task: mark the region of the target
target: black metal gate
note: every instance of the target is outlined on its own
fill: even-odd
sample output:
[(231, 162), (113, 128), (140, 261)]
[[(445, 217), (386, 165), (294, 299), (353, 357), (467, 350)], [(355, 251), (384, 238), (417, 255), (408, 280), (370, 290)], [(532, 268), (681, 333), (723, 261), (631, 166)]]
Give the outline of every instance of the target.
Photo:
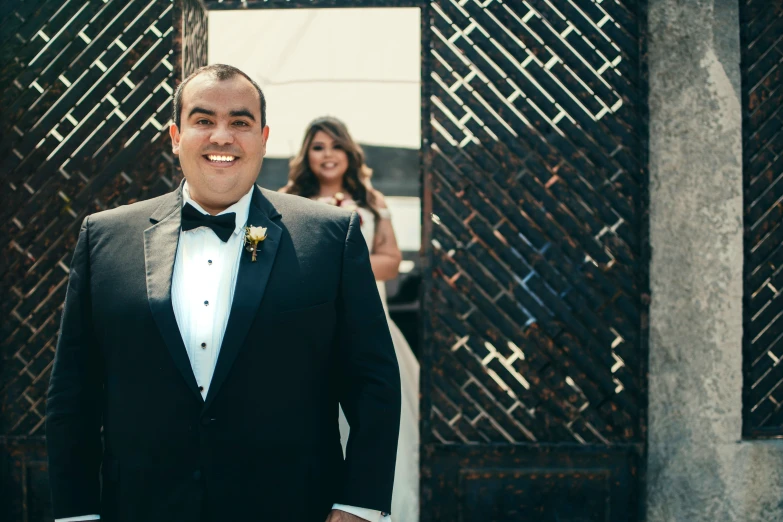
[(429, 106), (427, 196), (431, 196), (431, 272), (424, 310), (427, 333), (423, 371), (423, 479), (423, 520), (631, 521), (641, 518), (647, 394), (647, 242), (646, 77), (644, 67), (644, 2), (610, 1), (435, 1), (430, 7), (427, 87)]
[(783, 46), (779, 37), (783, 31), (783, 1), (754, 2), (744, 0), (740, 2), (741, 24), (743, 129), (744, 219), (745, 235), (744, 262), (744, 351), (743, 436), (750, 438), (770, 438), (783, 436), (783, 342), (783, 295), (779, 290), (783, 284), (783, 273), (780, 269), (783, 257), (783, 207), (780, 202), (783, 197), (783, 83)]
[(629, 521), (641, 519), (647, 407), (647, 119), (644, 0), (456, 0), (418, 1), (154, 0), (48, 0), (17, 2), (0, 14), (0, 105), (2, 109), (2, 256), (0, 260), (1, 308), (0, 519), (31, 522), (51, 519), (42, 432), (45, 395), (72, 250), (84, 214), (170, 191), (179, 178), (170, 154), (167, 133), (172, 89), (185, 73), (206, 62), (207, 14), (210, 9), (421, 6), (422, 14), (422, 181), (424, 281), (422, 383), (422, 521)]

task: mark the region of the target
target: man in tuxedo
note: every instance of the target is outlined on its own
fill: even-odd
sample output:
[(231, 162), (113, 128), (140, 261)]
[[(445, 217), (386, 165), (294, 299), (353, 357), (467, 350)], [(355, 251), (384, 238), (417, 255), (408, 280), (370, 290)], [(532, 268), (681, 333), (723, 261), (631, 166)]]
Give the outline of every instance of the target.
[[(400, 412), (399, 375), (394, 351), (357, 214), (296, 197), (259, 189), (254, 183), (262, 163), (269, 131), (262, 90), (240, 70), (219, 64), (202, 68), (185, 80), (176, 91), (171, 139), (186, 181), (175, 191), (160, 197), (88, 216), (83, 222), (75, 250), (48, 395), (46, 428), (54, 517), (60, 521), (99, 519), (123, 522), (214, 522), (256, 520), (309, 522), (389, 521)], [(338, 403), (352, 426), (344, 459), (338, 425)]]

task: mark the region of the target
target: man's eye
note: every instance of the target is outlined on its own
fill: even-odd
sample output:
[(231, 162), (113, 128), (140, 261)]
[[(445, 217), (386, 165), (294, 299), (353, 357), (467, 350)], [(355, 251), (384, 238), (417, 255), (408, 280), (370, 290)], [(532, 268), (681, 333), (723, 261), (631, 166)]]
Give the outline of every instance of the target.
[(198, 125), (203, 125), (212, 123), (209, 120), (205, 119), (200, 119), (195, 123)]
[(244, 121), (238, 121), (233, 124), (240, 126), (248, 126), (248, 123)]

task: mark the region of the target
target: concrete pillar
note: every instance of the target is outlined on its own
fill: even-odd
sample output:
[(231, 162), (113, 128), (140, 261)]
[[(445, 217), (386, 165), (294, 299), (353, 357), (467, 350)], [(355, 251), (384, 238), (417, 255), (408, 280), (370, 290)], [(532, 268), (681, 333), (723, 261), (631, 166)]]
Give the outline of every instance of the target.
[(649, 0), (650, 144), (650, 237), (652, 249), (650, 281), (652, 296), (650, 315), (649, 447), (647, 486), (647, 522), (783, 521), (783, 443), (774, 441), (741, 441), (742, 415), (742, 362), (743, 224), (739, 17), (738, 0)]

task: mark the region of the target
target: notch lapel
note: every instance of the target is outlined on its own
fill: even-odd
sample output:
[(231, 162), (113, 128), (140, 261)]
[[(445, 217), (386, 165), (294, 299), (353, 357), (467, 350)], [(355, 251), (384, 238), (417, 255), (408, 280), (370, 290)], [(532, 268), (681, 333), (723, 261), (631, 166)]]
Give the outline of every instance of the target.
[(282, 229), (276, 222), (280, 215), (271, 203), (263, 197), (259, 188), (255, 187), (248, 214), (248, 225), (267, 227), (267, 237), (259, 246), (256, 262), (252, 262), (250, 254), (243, 249), (240, 260), (233, 301), (222, 344), (205, 403), (204, 409), (208, 408), (224, 383), (237, 356), (246, 338), (249, 328), (254, 320), (263, 297), (272, 270), (282, 234)]
[(173, 309), (171, 294), (172, 278), (180, 231), (182, 199), (182, 184), (179, 189), (165, 197), (163, 202), (150, 219), (155, 224), (144, 231), (144, 248), (147, 294), (151, 312), (175, 364), (191, 390), (199, 400), (203, 400), (198, 387)]

